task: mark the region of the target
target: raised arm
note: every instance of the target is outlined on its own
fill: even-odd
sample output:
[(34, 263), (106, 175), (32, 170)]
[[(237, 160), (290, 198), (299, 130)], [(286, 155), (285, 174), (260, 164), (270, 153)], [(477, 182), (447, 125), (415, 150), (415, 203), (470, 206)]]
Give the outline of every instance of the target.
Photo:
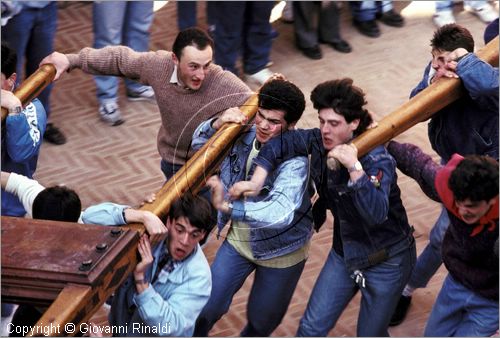
[(430, 198), (436, 201), (441, 202), (439, 197), (435, 188), (435, 178), (437, 170), (441, 168), (442, 166), (434, 162), (430, 156), (422, 152), (420, 148), (412, 144), (407, 143), (402, 144), (395, 141), (390, 141), (387, 147), (389, 153), (393, 156), (397, 163), (397, 167), (406, 175), (414, 179), (418, 183), (425, 194)]

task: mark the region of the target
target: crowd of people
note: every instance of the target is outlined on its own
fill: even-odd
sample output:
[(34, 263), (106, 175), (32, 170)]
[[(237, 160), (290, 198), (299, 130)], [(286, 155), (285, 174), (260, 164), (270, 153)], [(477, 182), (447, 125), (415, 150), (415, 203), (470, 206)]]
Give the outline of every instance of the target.
[[(139, 264), (110, 300), (109, 324), (119, 326), (146, 326), (169, 325), (171, 336), (208, 336), (215, 323), (228, 311), (234, 296), (252, 272), (256, 272), (247, 303), (246, 324), (241, 330), (241, 336), (270, 336), (283, 319), (309, 256), (312, 234), (325, 224), (327, 209), (333, 214), (333, 245), (315, 284), (295, 335), (300, 336), (327, 336), (344, 310), (357, 293), (362, 294), (356, 328), (359, 336), (389, 336), (388, 327), (404, 321), (415, 289), (424, 287), (443, 261), (448, 272), (425, 327), (424, 336), (490, 336), (498, 332), (498, 140), (498, 68), (479, 59), (474, 53), (475, 41), (467, 28), (455, 23), (439, 24), (430, 41), (432, 58), (410, 97), (417, 95), (435, 82), (447, 78), (459, 78), (466, 93), (434, 115), (428, 125), (429, 142), (441, 159), (440, 165), (416, 146), (392, 141), (361, 155), (351, 141), (375, 123), (367, 108), (366, 93), (349, 78), (327, 79), (314, 87), (309, 98), (318, 114), (319, 128), (295, 129), (307, 105), (303, 91), (283, 75), (272, 74), (269, 68), (273, 31), (269, 21), (272, 3), (215, 3), (210, 6), (211, 31), (193, 27), (180, 30), (170, 50), (147, 51), (153, 3), (99, 2), (93, 4), (94, 48), (86, 47), (74, 53), (53, 52), (51, 43), (41, 52), (36, 45), (20, 48), (8, 39), (2, 42), (2, 106), (10, 112), (2, 126), (2, 215), (115, 226), (140, 221), (147, 228), (138, 245)], [(21, 79), (23, 59), (26, 55), (27, 65), (52, 63), (57, 69), (55, 80), (79, 70), (95, 76), (100, 119), (113, 126), (123, 123), (117, 99), (118, 78), (125, 78), (128, 99), (157, 102), (161, 119), (156, 143), (165, 180), (170, 179), (226, 122), (247, 125), (222, 162), (218, 174), (207, 179), (207, 186), (197, 197), (187, 193), (172, 204), (165, 224), (155, 214), (108, 201), (83, 209), (78, 194), (69, 188), (57, 186), (45, 188), (33, 179), (42, 140), (62, 144), (66, 136), (48, 122), (50, 86), (39, 99), (24, 107), (12, 92)], [(345, 54), (352, 48), (339, 34), (337, 3), (292, 3), (297, 48), (311, 59), (321, 58), (320, 41)], [(429, 244), (417, 259), (413, 229), (402, 201), (396, 168), (417, 181), (429, 198), (442, 203), (442, 213), (431, 232)], [(394, 10), (390, 1), (349, 3), (355, 28), (371, 38), (380, 35), (376, 20), (395, 27), (404, 26), (404, 18)], [(1, 33), (8, 35), (19, 16), (28, 13), (35, 21), (44, 10), (54, 14), (58, 6), (50, 2), (7, 3)], [(34, 325), (46, 309), (26, 304), (19, 306), (13, 316), (12, 325)], [(225, 227), (228, 233), (210, 266), (200, 246), (216, 226), (217, 237)], [(483, 2), (473, 9), (482, 20), (491, 22), (485, 30), (485, 44), (498, 35), (498, 17), (487, 16), (490, 4)], [(259, 82), (257, 113), (251, 122), (239, 108), (252, 94), (248, 81)], [(342, 165), (334, 171), (326, 165), (331, 157)], [(2, 317), (12, 313), (12, 304), (2, 304)], [(242, 57), (243, 75), (234, 67), (239, 53)], [(185, 15), (179, 24), (194, 20)], [(151, 243), (159, 238), (163, 239), (154, 248)]]

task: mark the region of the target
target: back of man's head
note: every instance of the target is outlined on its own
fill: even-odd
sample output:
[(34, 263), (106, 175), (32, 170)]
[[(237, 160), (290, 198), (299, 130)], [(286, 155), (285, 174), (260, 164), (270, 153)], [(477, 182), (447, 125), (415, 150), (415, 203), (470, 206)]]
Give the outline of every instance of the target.
[(185, 193), (183, 196), (174, 201), (170, 208), (168, 216), (172, 221), (183, 217), (187, 218), (192, 226), (205, 231), (208, 233), (212, 228), (216, 221), (213, 217), (212, 206), (205, 198), (199, 196), (195, 196), (189, 193)]
[(39, 219), (70, 222), (77, 222), (80, 216), (81, 210), (81, 201), (75, 191), (63, 186), (53, 186), (45, 189), (38, 194), (34, 201), (32, 215), (34, 219)]
[(465, 48), (469, 52), (474, 52), (474, 40), (470, 32), (466, 28), (461, 26), (457, 24), (451, 23), (443, 26), (436, 30), (430, 44), (433, 50), (447, 51), (450, 52), (458, 48)]
[(7, 44), (2, 43), (1, 46), (1, 57), (2, 61), (1, 66), (1, 72), (6, 76), (4, 77), (9, 78), (12, 74), (16, 72), (17, 58), (16, 51), (11, 48), (6, 45)]
[(481, 201), (489, 201), (499, 194), (499, 166), (497, 161), (488, 156), (471, 155), (465, 157), (457, 166), (451, 174), (448, 184), (453, 193), (455, 200), (462, 201), (469, 199), (476, 202)]
[(362, 107), (367, 103), (363, 90), (358, 87), (353, 85), (353, 80), (349, 78), (345, 78), (323, 82), (315, 87), (311, 94), (311, 100), (315, 109), (319, 110), (326, 108), (332, 108), (338, 114), (343, 116), (348, 124), (356, 119), (360, 120), (359, 127), (354, 131), (354, 135), (358, 135), (365, 131), (372, 122), (372, 118), (368, 111)]
[(182, 54), (183, 49), (187, 46), (191, 46), (195, 47), (199, 50), (204, 50), (209, 45), (213, 50), (214, 46), (214, 42), (206, 32), (198, 28), (192, 27), (179, 32), (174, 42), (172, 47), (172, 51), (179, 60), (181, 60)]
[(287, 123), (293, 123), (299, 120), (305, 108), (305, 99), (303, 93), (296, 85), (289, 81), (282, 79), (274, 79), (265, 83), (261, 88), (259, 92), (258, 105), (260, 108), (272, 110), (279, 110), (285, 113), (284, 118)]

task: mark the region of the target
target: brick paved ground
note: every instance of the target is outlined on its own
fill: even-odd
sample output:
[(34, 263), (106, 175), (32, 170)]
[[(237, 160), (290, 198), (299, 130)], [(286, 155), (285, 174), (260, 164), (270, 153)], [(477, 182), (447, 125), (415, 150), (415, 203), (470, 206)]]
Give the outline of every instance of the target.
[[(158, 190), (163, 182), (156, 145), (156, 135), (160, 122), (158, 108), (152, 104), (127, 101), (121, 84), (119, 102), (127, 122), (118, 127), (109, 127), (98, 119), (93, 78), (77, 70), (64, 76), (54, 87), (52, 98), (53, 112), (50, 120), (63, 130), (69, 142), (61, 147), (45, 143), (42, 147), (36, 178), (45, 185), (63, 183), (77, 190), (85, 207), (101, 201), (112, 201), (136, 205), (146, 193)], [(271, 57), (274, 63), (270, 70), (282, 73), (299, 86), (308, 98), (315, 85), (326, 80), (347, 76), (354, 79), (354, 83), (366, 91), (369, 109), (380, 119), (407, 100), (409, 92), (419, 80), (430, 55), (429, 40), (434, 30), (431, 20), (433, 2), (396, 2), (397, 9), (401, 10), (406, 19), (405, 28), (393, 28), (381, 25), (382, 36), (376, 39), (367, 38), (359, 34), (351, 25), (348, 7), (344, 2), (342, 10), (342, 34), (352, 45), (353, 53), (341, 54), (322, 44), (323, 60), (312, 61), (301, 55), (293, 46), (293, 26), (278, 21), (273, 24), (280, 36), (274, 41)], [(284, 320), (272, 335), (276, 336), (293, 336), (315, 281), (331, 245), (332, 227), (327, 224), (313, 237), (309, 259)], [(55, 50), (72, 53), (92, 44), (91, 4), (86, 2), (61, 2)], [(439, 212), (439, 206), (425, 197), (413, 181), (400, 174), (399, 181), (410, 222), (415, 226), (418, 252), (426, 245), (429, 231)], [(420, 336), (432, 305), (446, 272), (442, 267), (425, 290), (417, 290), (407, 321), (389, 331), (393, 336)], [(152, 29), (151, 49), (169, 49), (177, 32), (175, 2), (169, 2), (156, 13)], [(246, 300), (252, 277), (235, 296), (229, 313), (218, 322), (210, 334), (220, 336), (237, 336), (245, 323)], [(329, 335), (336, 336), (355, 336), (356, 322), (359, 300), (356, 296)], [(455, 10), (457, 21), (470, 29), (479, 47), (483, 46), (482, 35), (485, 25), (470, 13), (463, 11), (461, 5), (456, 5)], [(426, 123), (422, 123), (397, 138), (418, 144), (430, 152), (426, 134)], [(308, 101), (306, 112), (298, 126), (305, 127), (317, 126), (317, 115)], [(205, 249), (208, 259), (212, 260), (220, 242), (212, 239)], [(199, 3), (198, 10), (200, 25), (205, 28), (204, 3)], [(106, 322), (106, 311), (102, 309), (93, 318), (100, 324)]]

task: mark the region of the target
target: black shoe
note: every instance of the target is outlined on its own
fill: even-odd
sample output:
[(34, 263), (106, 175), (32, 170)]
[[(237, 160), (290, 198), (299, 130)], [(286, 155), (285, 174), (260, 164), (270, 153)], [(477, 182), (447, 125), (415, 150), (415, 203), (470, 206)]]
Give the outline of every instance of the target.
[(340, 52), (345, 53), (350, 53), (352, 50), (350, 44), (346, 41), (342, 39), (341, 39), (339, 40), (338, 40), (331, 42), (320, 40), (321, 43), (324, 43), (329, 45), (334, 49)]
[(322, 53), (320, 48), (317, 45), (309, 48), (303, 48), (299, 47), (303, 54), (309, 58), (316, 60), (321, 59), (322, 57)]
[(395, 12), (391, 9), (390, 11), (380, 14), (379, 12), (376, 17), (385, 24), (389, 26), (396, 27), (400, 27), (404, 26), (404, 19), (400, 14)]
[(62, 132), (56, 127), (51, 123), (46, 124), (46, 128), (43, 138), (48, 142), (57, 145), (61, 145), (66, 143), (66, 138)]
[(371, 37), (375, 38), (380, 36), (380, 31), (378, 26), (375, 20), (363, 21), (359, 21), (355, 19), (353, 19), (353, 23), (360, 33), (369, 37)]
[(395, 326), (401, 324), (404, 320), (408, 311), (411, 301), (412, 297), (410, 296), (405, 296), (401, 295), (395, 310), (389, 324), (389, 326)]

